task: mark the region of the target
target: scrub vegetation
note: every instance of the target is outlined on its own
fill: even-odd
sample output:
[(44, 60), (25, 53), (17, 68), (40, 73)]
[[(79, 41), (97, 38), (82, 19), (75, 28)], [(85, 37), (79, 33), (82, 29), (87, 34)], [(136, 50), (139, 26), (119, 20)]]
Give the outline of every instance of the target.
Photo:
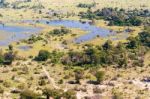
[[(72, 1), (64, 0), (10, 0), (0, 0), (0, 99), (149, 99), (150, 93), (150, 75), (149, 77), (150, 69), (150, 3), (148, 0), (104, 0), (70, 0)], [(102, 29), (102, 34), (105, 34), (107, 29), (110, 33), (105, 36), (101, 35), (97, 35), (91, 39), (89, 34), (90, 26), (95, 27), (93, 31), (97, 31)], [(26, 27), (30, 27), (24, 34), (26, 38), (21, 39), (21, 29), (25, 30)], [(30, 34), (29, 30), (35, 29), (36, 28), (40, 29), (35, 33)], [(80, 26), (84, 25), (83, 29), (78, 28), (73, 24), (78, 24)], [(4, 42), (8, 40), (13, 39), (8, 45)], [(81, 39), (81, 42), (76, 42), (77, 39)], [(61, 23), (65, 25), (57, 25)], [(19, 27), (25, 27), (23, 28), (17, 28)], [(20, 37), (20, 40), (16, 39)]]

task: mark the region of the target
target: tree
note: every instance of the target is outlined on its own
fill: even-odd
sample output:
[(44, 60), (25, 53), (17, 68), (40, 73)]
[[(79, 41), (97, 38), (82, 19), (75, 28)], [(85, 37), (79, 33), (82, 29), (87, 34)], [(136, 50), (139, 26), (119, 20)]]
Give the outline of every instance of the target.
[(141, 43), (145, 46), (146, 46), (150, 47), (150, 33), (146, 31), (144, 32), (139, 33), (139, 39)]
[(38, 56), (34, 58), (36, 59), (34, 60), (41, 61), (46, 61), (49, 57), (50, 53), (48, 51), (44, 50), (40, 50)]
[(63, 91), (58, 89), (45, 88), (43, 92), (44, 95), (46, 95), (46, 99), (49, 99), (51, 97), (55, 99), (60, 99), (62, 96)]
[(136, 17), (130, 17), (132, 18), (128, 18), (130, 19), (128, 20), (130, 24), (131, 22), (131, 25), (136, 26), (140, 26), (142, 23), (142, 21)]
[(134, 37), (129, 37), (128, 39), (129, 41), (127, 47), (131, 49), (137, 48), (139, 45), (139, 40)]
[(104, 46), (102, 46), (104, 50), (107, 50), (112, 48), (113, 47), (112, 42), (111, 40), (107, 40), (103, 45)]
[(96, 78), (98, 83), (100, 83), (104, 80), (105, 72), (103, 71), (97, 71), (95, 75)]
[(89, 57), (90, 61), (89, 64), (94, 64), (96, 65), (101, 62), (100, 61), (99, 53), (98, 49), (90, 47), (89, 48), (85, 50), (85, 54)]
[(7, 52), (9, 53), (5, 53), (4, 56), (4, 64), (8, 65), (12, 64), (12, 63), (15, 58), (15, 54), (12, 52)]
[(84, 70), (82, 69), (77, 69), (73, 72), (75, 72), (75, 75), (76, 83), (80, 83), (80, 80), (83, 79), (84, 74)]
[(11, 45), (8, 46), (10, 51), (14, 50), (13, 49), (13, 46)]

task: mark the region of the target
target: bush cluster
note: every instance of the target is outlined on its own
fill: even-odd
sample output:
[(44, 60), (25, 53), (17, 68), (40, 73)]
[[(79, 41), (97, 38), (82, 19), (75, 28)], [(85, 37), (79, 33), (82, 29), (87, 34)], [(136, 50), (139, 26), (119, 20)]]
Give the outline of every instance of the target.
[(125, 26), (141, 26), (139, 25), (143, 24), (144, 21), (142, 21), (142, 17), (146, 18), (146, 17), (150, 16), (150, 11), (148, 10), (133, 10), (125, 11), (124, 9), (110, 8), (102, 8), (104, 9), (100, 10), (99, 9), (93, 12), (93, 11), (90, 10), (92, 9), (88, 9), (88, 11), (84, 13), (85, 12), (80, 12), (80, 14), (78, 14), (82, 17), (80, 18), (96, 19), (101, 19), (101, 18), (107, 21), (109, 21), (109, 25)]
[(53, 51), (50, 53), (49, 51), (45, 50), (40, 50), (38, 55), (34, 58), (36, 61), (45, 61), (49, 59), (50, 59), (52, 63), (59, 63), (60, 61), (61, 56), (62, 57), (64, 53), (62, 52)]
[(65, 27), (61, 27), (60, 29), (55, 29), (48, 34), (53, 35), (62, 35), (67, 34), (71, 32), (71, 30), (70, 30)]
[(82, 8), (90, 8), (95, 7), (96, 4), (94, 3), (90, 4), (80, 3), (77, 5), (77, 7)]

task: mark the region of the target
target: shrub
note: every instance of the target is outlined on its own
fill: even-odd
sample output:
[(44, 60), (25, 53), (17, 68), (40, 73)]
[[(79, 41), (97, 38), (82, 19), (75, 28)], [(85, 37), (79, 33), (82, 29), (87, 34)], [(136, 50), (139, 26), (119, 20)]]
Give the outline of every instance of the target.
[(45, 88), (43, 91), (43, 94), (46, 95), (47, 98), (45, 99), (49, 99), (49, 97), (53, 97), (55, 99), (60, 99), (63, 92), (62, 90), (54, 89), (49, 88)]
[(28, 89), (24, 89), (21, 93), (20, 95), (21, 99), (42, 99), (40, 98), (41, 96), (41, 95), (36, 93), (33, 91)]
[(3, 64), (4, 60), (4, 57), (0, 55), (0, 64)]
[(65, 27), (61, 27), (60, 29), (55, 29), (48, 34), (55, 35), (62, 35), (67, 34), (71, 32), (71, 30), (70, 30)]
[(63, 84), (64, 83), (63, 79), (60, 79), (58, 82), (58, 84)]
[(36, 61), (46, 61), (49, 57), (50, 53), (48, 51), (44, 50), (40, 50), (38, 56), (36, 57), (35, 58)]
[(80, 80), (83, 79), (84, 75), (84, 70), (82, 69), (77, 69), (73, 72), (75, 72), (75, 78), (77, 83), (80, 83)]
[(95, 7), (96, 4), (95, 3), (89, 4), (80, 3), (76, 6), (82, 8), (88, 8)]
[(13, 49), (13, 46), (11, 45), (8, 46), (10, 51), (14, 50)]
[(44, 79), (40, 79), (42, 80), (39, 80), (38, 84), (41, 86), (42, 86), (46, 85), (46, 81)]
[(62, 99), (60, 98), (69, 99), (76, 99), (76, 93), (74, 91), (70, 90), (69, 90), (65, 92), (62, 91), (64, 90), (56, 89), (45, 88), (43, 91), (43, 94), (46, 95), (47, 98), (45, 99), (49, 99), (49, 97), (51, 97), (55, 99)]
[(142, 44), (146, 46), (150, 47), (150, 31), (147, 31), (139, 33), (139, 39)]
[(11, 65), (13, 61), (15, 58), (15, 54), (12, 52), (7, 52), (9, 53), (5, 53), (4, 56), (4, 60), (3, 64), (7, 65)]
[(63, 98), (68, 99), (76, 99), (76, 94), (73, 90), (69, 90), (67, 91), (62, 94), (62, 96)]
[(0, 87), (0, 93), (3, 93), (4, 91), (4, 89), (1, 85)]
[(42, 40), (44, 39), (40, 36), (36, 36), (32, 35), (28, 40), (27, 43), (31, 44), (41, 40)]
[(104, 80), (105, 72), (103, 71), (97, 71), (95, 75), (96, 78), (98, 83), (100, 83)]
[(11, 82), (9, 81), (4, 81), (3, 83), (4, 87), (9, 88), (11, 86)]

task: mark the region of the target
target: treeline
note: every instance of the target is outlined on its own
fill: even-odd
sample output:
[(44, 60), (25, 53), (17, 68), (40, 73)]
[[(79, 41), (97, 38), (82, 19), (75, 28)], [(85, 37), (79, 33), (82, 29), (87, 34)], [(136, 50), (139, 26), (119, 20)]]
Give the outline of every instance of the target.
[(80, 52), (78, 51), (70, 51), (66, 54), (55, 51), (51, 53), (50, 53), (47, 51), (40, 51), (38, 56), (35, 59), (38, 61), (46, 61), (47, 59), (51, 59), (53, 63), (61, 63), (65, 65), (74, 66), (100, 66), (98, 65), (103, 66), (113, 65), (119, 67), (139, 66), (143, 66), (144, 61), (144, 57), (145, 53), (149, 50), (150, 46), (150, 33), (149, 31), (145, 31), (140, 33), (135, 37), (129, 37), (127, 40), (129, 41), (126, 43), (122, 43), (120, 42), (116, 45), (112, 44), (112, 41), (109, 40), (107, 41), (101, 46), (86, 45), (84, 46), (84, 50)]
[(136, 66), (143, 66), (144, 61), (144, 57), (145, 53), (149, 50), (150, 46), (150, 32), (145, 31), (141, 33), (136, 37), (129, 37), (128, 39), (128, 43), (123, 43), (119, 42), (115, 47), (110, 40), (106, 41), (102, 46), (91, 46), (89, 45), (85, 46), (85, 50), (81, 52), (74, 51), (70, 51), (67, 55), (62, 58), (62, 63), (66, 65), (81, 66), (94, 66), (98, 65), (105, 66), (113, 65), (119, 67)]
[(139, 34), (137, 37), (129, 37), (128, 39), (128, 43), (118, 43), (115, 47), (110, 40), (106, 41), (102, 46), (95, 46), (87, 45), (85, 46), (85, 50), (81, 52), (73, 51), (68, 52), (68, 54), (62, 58), (62, 63), (66, 65), (77, 66), (94, 66), (98, 65), (105, 66), (113, 65), (118, 67), (122, 67), (139, 66), (143, 66), (144, 61), (144, 57), (145, 53), (149, 50), (150, 46), (150, 33), (146, 31), (140, 33)]
[(79, 16), (81, 16), (81, 18), (94, 19), (103, 19), (107, 21), (109, 21), (109, 24), (108, 25), (126, 26), (141, 26), (139, 25), (144, 24), (141, 18), (145, 17), (143, 18), (145, 18), (150, 16), (150, 11), (148, 10), (131, 10), (127, 11), (123, 9), (113, 8), (102, 8), (104, 9), (100, 10), (99, 9), (93, 12), (91, 9), (88, 9), (87, 12), (81, 12), (80, 11)]

